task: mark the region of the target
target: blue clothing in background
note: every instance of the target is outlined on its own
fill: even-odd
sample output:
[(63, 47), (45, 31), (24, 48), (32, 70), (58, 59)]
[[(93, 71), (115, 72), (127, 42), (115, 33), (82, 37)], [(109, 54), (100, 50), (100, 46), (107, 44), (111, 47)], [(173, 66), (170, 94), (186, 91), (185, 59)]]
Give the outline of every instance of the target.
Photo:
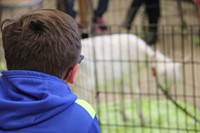
[(10, 71), (2, 71), (2, 75), (0, 78), (0, 133), (100, 133), (100, 131), (95, 113), (92, 107), (88, 103), (83, 100), (77, 98), (77, 96), (72, 93), (70, 89), (65, 82), (56, 77), (46, 74), (38, 72), (17, 70)]

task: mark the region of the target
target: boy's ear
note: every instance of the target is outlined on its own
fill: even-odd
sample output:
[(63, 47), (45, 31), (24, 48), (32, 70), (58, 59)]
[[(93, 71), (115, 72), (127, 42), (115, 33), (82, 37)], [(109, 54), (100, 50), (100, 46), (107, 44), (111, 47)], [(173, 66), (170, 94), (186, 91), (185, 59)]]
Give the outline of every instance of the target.
[(75, 64), (71, 69), (66, 79), (64, 80), (68, 83), (73, 84), (75, 81), (76, 74), (79, 66), (79, 64)]

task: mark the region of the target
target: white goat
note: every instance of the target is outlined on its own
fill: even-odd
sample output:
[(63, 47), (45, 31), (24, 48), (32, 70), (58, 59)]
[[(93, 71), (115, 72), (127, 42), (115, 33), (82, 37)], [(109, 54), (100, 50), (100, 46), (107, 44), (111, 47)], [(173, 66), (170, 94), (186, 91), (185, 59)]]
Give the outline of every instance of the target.
[[(121, 80), (126, 87), (129, 83), (129, 88), (133, 88), (133, 90), (136, 95), (135, 99), (138, 110), (139, 117), (144, 124), (144, 118), (139, 98), (137, 94), (141, 91), (138, 84), (138, 80), (139, 75), (143, 68), (151, 67), (156, 75), (158, 80), (158, 83), (165, 88), (170, 88), (181, 76), (180, 63), (176, 63), (158, 51), (155, 51), (150, 47), (140, 38), (132, 34), (114, 34), (112, 35), (106, 35), (93, 37), (81, 40), (82, 44), (82, 53), (85, 57), (84, 61), (81, 63), (79, 71), (77, 78), (77, 84), (81, 86), (86, 86), (90, 91), (91, 89), (95, 90), (95, 82), (98, 86), (100, 90), (105, 87), (111, 88), (112, 82), (117, 83), (119, 88), (121, 87)], [(131, 81), (127, 78), (131, 77)]]

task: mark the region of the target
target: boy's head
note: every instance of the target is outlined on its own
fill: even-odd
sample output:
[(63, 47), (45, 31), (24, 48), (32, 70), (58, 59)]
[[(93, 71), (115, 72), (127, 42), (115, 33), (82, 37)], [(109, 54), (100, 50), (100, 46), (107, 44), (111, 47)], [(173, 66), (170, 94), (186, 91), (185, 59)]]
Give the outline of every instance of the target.
[(73, 18), (66, 14), (60, 11), (52, 9), (39, 9), (26, 14), (15, 20), (6, 20), (2, 23), (1, 28), (2, 32), (3, 44), (7, 66), (7, 70), (30, 70), (37, 71), (53, 75), (58, 77), (63, 78), (66, 73), (78, 62), (80, 55), (81, 49), (81, 45), (79, 31), (77, 24)]

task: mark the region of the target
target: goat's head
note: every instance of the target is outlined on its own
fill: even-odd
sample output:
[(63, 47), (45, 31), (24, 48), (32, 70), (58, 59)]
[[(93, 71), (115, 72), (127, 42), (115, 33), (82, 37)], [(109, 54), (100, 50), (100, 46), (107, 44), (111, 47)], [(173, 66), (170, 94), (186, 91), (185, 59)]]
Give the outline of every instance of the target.
[(170, 89), (173, 85), (174, 85), (180, 80), (182, 76), (181, 63), (172, 61), (171, 59), (163, 55), (161, 52), (157, 51), (156, 50), (154, 57), (153, 56), (152, 70), (153, 74), (156, 78), (157, 79), (157, 83), (161, 86), (166, 90)]

